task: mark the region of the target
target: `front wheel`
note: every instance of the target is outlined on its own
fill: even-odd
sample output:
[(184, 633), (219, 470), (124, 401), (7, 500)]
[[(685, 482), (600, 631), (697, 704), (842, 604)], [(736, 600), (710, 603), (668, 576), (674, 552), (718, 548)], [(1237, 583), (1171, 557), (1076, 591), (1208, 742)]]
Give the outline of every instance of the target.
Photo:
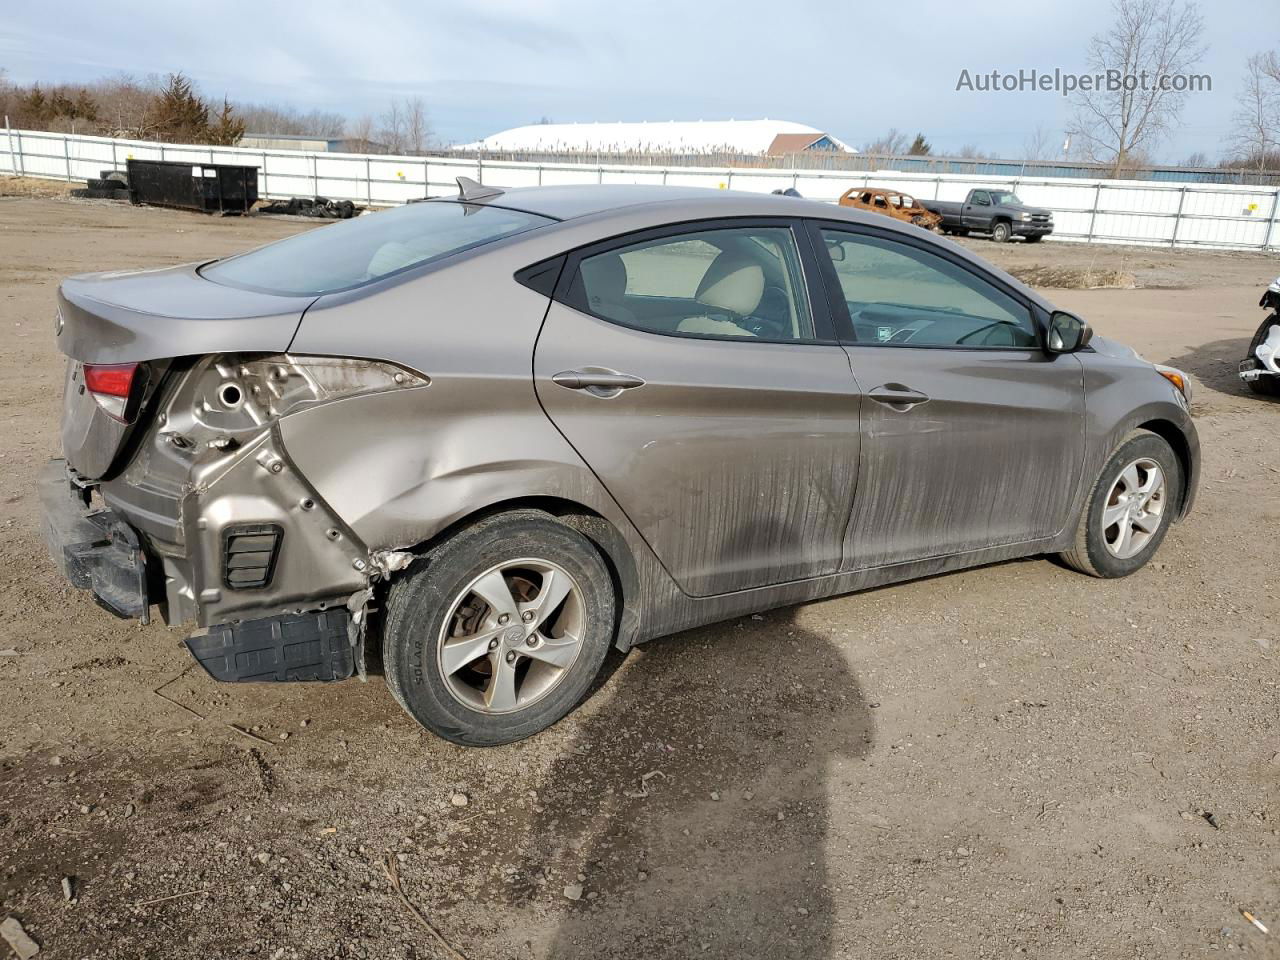
[(1116, 578), (1129, 575), (1144, 566), (1158, 549), (1181, 502), (1182, 472), (1178, 459), (1167, 442), (1159, 436), (1144, 430), (1132, 432), (1107, 461), (1082, 512), (1073, 548), (1062, 555), (1063, 561), (1078, 571), (1100, 578)]
[(1010, 238), (1012, 233), (1010, 224), (1003, 222), (998, 222), (992, 226), (991, 238), (994, 242), (1001, 243), (1007, 242)]
[(545, 729), (566, 715), (582, 699), (601, 668), (614, 635), (616, 598), (613, 581), (598, 549), (582, 535), (540, 511), (521, 511), (490, 517), (459, 533), (435, 549), (421, 565), (391, 587), (387, 605), (383, 657), (388, 685), (404, 709), (420, 724), (445, 739), (464, 745), (487, 746), (517, 741)]

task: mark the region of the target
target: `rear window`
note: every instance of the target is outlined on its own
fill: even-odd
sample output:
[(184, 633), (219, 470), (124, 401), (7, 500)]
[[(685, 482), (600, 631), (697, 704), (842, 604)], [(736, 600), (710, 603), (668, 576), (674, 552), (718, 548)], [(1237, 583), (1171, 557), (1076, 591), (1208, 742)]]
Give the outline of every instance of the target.
[(413, 204), (318, 228), (206, 266), (200, 273), (210, 281), (282, 295), (315, 296), (354, 288), (415, 266), (553, 222), (549, 218), (502, 208), (453, 202), (431, 202)]

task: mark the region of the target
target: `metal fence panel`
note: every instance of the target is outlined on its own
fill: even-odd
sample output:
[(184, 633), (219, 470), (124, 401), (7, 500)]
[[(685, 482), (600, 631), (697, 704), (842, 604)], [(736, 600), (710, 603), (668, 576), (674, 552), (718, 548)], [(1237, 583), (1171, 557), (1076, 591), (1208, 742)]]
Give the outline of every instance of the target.
[(833, 203), (847, 189), (876, 185), (892, 187), (926, 200), (960, 201), (975, 187), (1011, 189), (1030, 204), (1054, 210), (1056, 240), (1263, 250), (1280, 249), (1280, 189), (1269, 186), (1141, 180), (1086, 179), (1079, 176), (1054, 177), (1024, 175), (1036, 166), (984, 164), (980, 173), (944, 173), (920, 163), (909, 169), (883, 170), (835, 169), (830, 167), (704, 166), (670, 163), (649, 156), (644, 162), (598, 163), (557, 160), (489, 160), (475, 156), (425, 156), (403, 157), (173, 144), (6, 129), (0, 139), (0, 172), (53, 179), (87, 180), (108, 169), (124, 170), (129, 158), (252, 165), (259, 169), (259, 193), (264, 199), (319, 195), (373, 205), (397, 205), (416, 198), (453, 194), (459, 175), (504, 188), (592, 183), (617, 184), (663, 184), (764, 192), (794, 187), (807, 197)]

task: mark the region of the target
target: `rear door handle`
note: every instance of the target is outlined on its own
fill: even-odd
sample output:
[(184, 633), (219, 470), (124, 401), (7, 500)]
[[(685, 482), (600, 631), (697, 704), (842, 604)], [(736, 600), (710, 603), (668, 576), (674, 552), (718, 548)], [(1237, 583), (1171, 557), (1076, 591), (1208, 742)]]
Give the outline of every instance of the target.
[(644, 379), (630, 375), (611, 371), (587, 370), (572, 370), (554, 374), (551, 378), (556, 385), (575, 390), (588, 390), (594, 393), (606, 392), (613, 393), (645, 385)]
[(898, 383), (891, 383), (872, 388), (867, 395), (870, 399), (887, 406), (899, 412), (905, 412), (914, 406), (928, 402), (930, 398), (925, 394)]

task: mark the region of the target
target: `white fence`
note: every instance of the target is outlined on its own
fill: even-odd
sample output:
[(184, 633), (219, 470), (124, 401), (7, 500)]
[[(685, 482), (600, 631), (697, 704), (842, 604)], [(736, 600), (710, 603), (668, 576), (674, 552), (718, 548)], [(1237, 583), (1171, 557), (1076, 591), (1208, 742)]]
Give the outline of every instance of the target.
[(83, 181), (109, 169), (124, 169), (128, 158), (252, 165), (259, 169), (259, 194), (266, 198), (318, 195), (373, 205), (397, 205), (410, 199), (454, 193), (460, 174), (499, 187), (593, 183), (643, 183), (714, 187), (763, 192), (793, 186), (807, 197), (834, 202), (849, 187), (889, 184), (923, 199), (961, 200), (973, 186), (1012, 189), (1026, 202), (1055, 211), (1055, 239), (1083, 241), (1262, 250), (1280, 249), (1280, 189), (1248, 185), (1162, 184), (1140, 181), (1063, 178), (1000, 178), (887, 171), (872, 172), (519, 162), (447, 157), (402, 157), (182, 145), (5, 129), (0, 147), (0, 173)]

